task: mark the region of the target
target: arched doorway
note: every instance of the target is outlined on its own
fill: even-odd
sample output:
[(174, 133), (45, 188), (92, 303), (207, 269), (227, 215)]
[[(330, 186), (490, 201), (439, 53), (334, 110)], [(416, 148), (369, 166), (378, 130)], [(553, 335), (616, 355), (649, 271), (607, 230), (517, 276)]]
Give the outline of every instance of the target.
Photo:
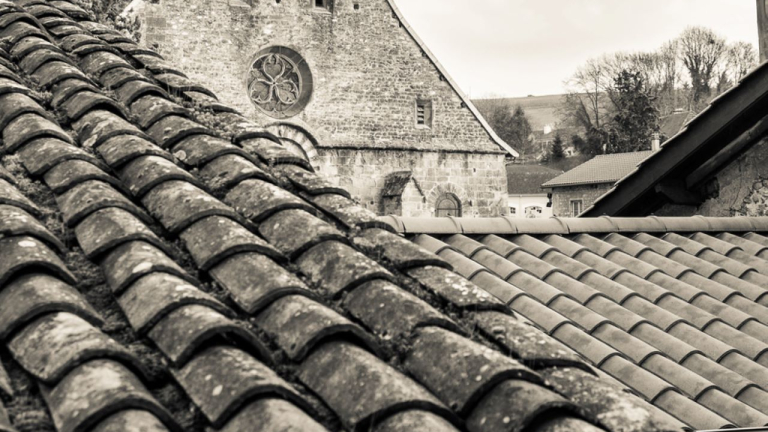
[(454, 194), (446, 193), (436, 199), (435, 214), (436, 217), (446, 217), (450, 216), (457, 217), (461, 217), (461, 202)]

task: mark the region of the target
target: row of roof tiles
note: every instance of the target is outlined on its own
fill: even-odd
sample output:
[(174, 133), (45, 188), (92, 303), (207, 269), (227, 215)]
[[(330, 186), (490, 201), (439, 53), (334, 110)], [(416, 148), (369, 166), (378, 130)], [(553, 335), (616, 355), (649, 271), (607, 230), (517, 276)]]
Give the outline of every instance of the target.
[[(26, 0), (15, 4), (0, 0), (0, 127), (4, 152), (19, 158), (30, 178), (42, 180), (56, 197), (53, 211), (21, 193), (16, 176), (0, 169), (0, 297), (0, 326), (5, 344), (16, 362), (39, 383), (57, 431), (181, 430), (180, 420), (154, 397), (145, 362), (101, 330), (105, 318), (72, 286), (79, 282), (61, 258), (74, 249), (40, 222), (46, 212), (55, 211), (86, 257), (99, 265), (112, 295), (134, 332), (162, 354), (170, 374), (203, 415), (203, 425), (226, 431), (244, 430), (259, 422), (265, 431), (285, 429), (315, 431), (334, 429), (389, 431), (422, 430), (438, 431), (563, 430), (677, 430), (684, 424), (628, 394), (586, 364), (582, 358), (509, 310), (505, 303), (453, 272), (451, 263), (382, 228), (389, 227), (352, 202), (348, 194), (312, 172), (307, 163), (279, 145), (278, 140), (217, 101), (213, 94), (156, 55), (107, 27), (91, 22), (87, 13), (68, 1)], [(185, 104), (206, 110), (220, 123), (227, 124), (228, 139), (199, 121)], [(192, 262), (178, 263), (172, 242), (179, 240)], [(225, 291), (226, 301), (208, 293), (200, 279)], [(12, 399), (14, 390), (0, 373), (0, 388)], [(14, 429), (0, 410), (0, 429)], [(637, 416), (623, 417), (629, 406)], [(328, 406), (335, 418), (322, 414)]]
[[(664, 410), (700, 429), (714, 429), (717, 421), (744, 426), (763, 426), (767, 420), (768, 312), (768, 239), (744, 226), (744, 221), (760, 226), (762, 219), (742, 219), (731, 224), (735, 232), (693, 232), (695, 227), (713, 226), (708, 218), (605, 219), (572, 225), (570, 220), (541, 221), (540, 231), (530, 230), (534, 234), (452, 234), (440, 235), (414, 234), (413, 241), (445, 259), (460, 274), (501, 299), (513, 309)], [(652, 235), (641, 231), (643, 226), (657, 226), (660, 232), (665, 223), (683, 230)], [(607, 225), (633, 227), (624, 233), (598, 229)], [(549, 233), (546, 227), (555, 224), (572, 231)], [(407, 222), (393, 227), (414, 229), (418, 224)], [(518, 230), (525, 233), (532, 225), (527, 224)]]

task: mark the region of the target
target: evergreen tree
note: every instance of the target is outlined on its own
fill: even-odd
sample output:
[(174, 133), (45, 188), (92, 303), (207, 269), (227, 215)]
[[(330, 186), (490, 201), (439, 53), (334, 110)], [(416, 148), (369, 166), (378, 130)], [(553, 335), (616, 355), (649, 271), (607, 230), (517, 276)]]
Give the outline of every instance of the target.
[(645, 90), (644, 81), (640, 73), (622, 70), (615, 79), (615, 89), (616, 93), (614, 97), (616, 109), (612, 124), (608, 130), (605, 153), (614, 153), (631, 152), (649, 149), (653, 132), (658, 130), (658, 113), (653, 104), (653, 100)]
[(557, 161), (563, 159), (565, 156), (563, 141), (559, 133), (557, 133), (551, 146), (551, 151), (550, 149), (551, 157), (551, 161)]

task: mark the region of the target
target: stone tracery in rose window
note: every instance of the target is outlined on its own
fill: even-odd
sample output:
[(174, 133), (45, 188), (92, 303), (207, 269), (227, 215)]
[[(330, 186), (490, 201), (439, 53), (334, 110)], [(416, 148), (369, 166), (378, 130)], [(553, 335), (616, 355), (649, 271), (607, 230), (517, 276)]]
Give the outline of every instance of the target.
[(254, 104), (266, 114), (275, 118), (286, 118), (298, 114), (308, 103), (312, 88), (311, 74), (305, 62), (297, 52), (283, 47), (273, 47), (259, 53), (251, 65), (248, 80), (248, 89), (249, 95)]

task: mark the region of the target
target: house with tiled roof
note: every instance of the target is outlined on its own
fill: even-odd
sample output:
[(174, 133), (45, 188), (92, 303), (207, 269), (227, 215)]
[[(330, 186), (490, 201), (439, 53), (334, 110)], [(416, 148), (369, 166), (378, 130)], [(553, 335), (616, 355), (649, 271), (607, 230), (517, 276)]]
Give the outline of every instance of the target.
[[(140, 42), (153, 47), (167, 59), (185, 70), (192, 79), (205, 83), (225, 102), (281, 139), (282, 143), (336, 185), (344, 188), (365, 208), (383, 215), (385, 210), (408, 216), (430, 216), (448, 214), (481, 217), (507, 214), (504, 161), (518, 157), (518, 153), (499, 138), (405, 19), (393, 0), (293, 0), (279, 1), (139, 0), (131, 2), (125, 12), (129, 21), (139, 23)], [(409, 172), (414, 185), (395, 198), (389, 185), (394, 173)]]
[(598, 155), (584, 163), (542, 184), (541, 187), (550, 191), (554, 216), (569, 217), (579, 216), (585, 208), (591, 206), (594, 201), (612, 188), (615, 182), (634, 170), (639, 163), (651, 155), (651, 151), (632, 152)]
[(541, 185), (546, 182), (560, 175), (562, 171), (540, 165), (528, 164), (508, 164), (507, 169), (507, 181), (508, 185), (510, 216), (520, 218), (547, 218), (553, 216), (550, 197)]

